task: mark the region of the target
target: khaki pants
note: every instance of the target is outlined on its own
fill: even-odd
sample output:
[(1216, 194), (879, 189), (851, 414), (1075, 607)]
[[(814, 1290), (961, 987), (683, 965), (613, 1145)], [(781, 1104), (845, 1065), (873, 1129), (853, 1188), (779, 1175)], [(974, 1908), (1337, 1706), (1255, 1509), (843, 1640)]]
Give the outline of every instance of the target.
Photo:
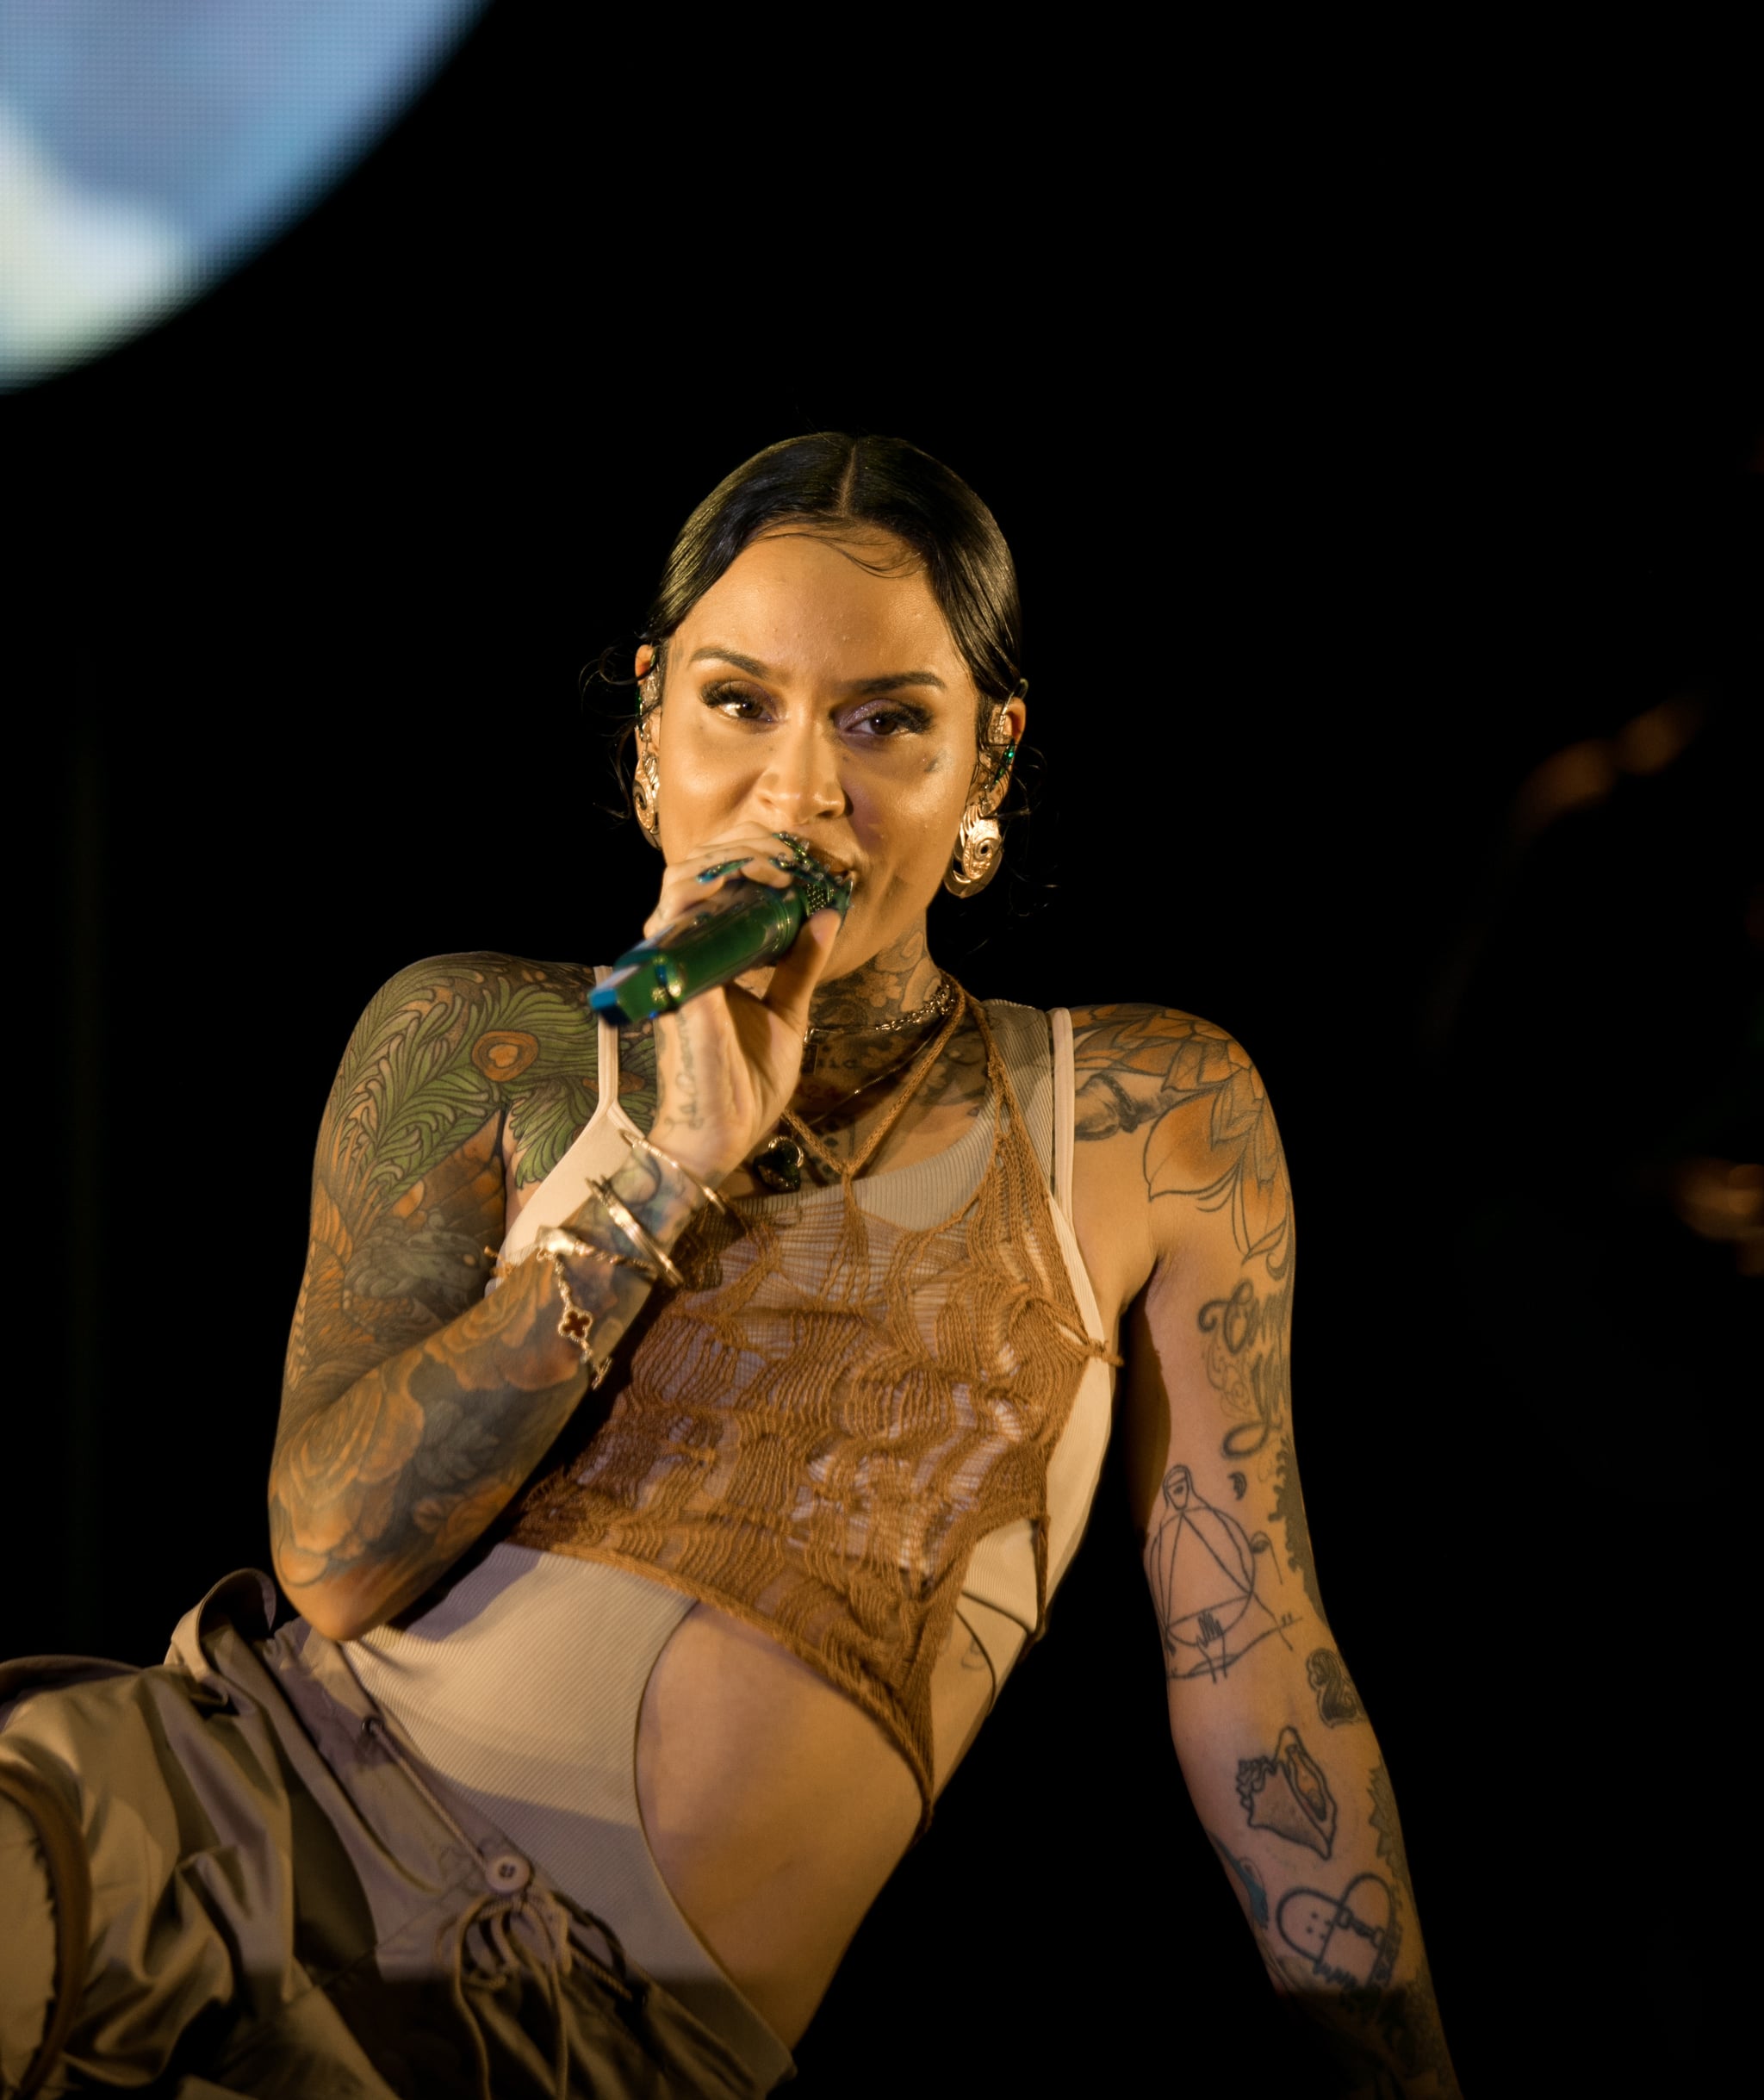
[(612, 1929), (559, 1893), (507, 1840), (419, 1765), (358, 1685), (337, 1646), (299, 1620), (272, 1635), (273, 1586), (250, 1570), (223, 1581), (179, 1625), (166, 1665), (146, 1670), (65, 1657), (0, 1664), (0, 2094), (148, 2087), (189, 2100), (254, 2095), (297, 2100), (452, 2100), (453, 2096), (594, 2095), (611, 2100), (750, 2100), (759, 2089), (725, 2045), (658, 1985), (624, 1962)]

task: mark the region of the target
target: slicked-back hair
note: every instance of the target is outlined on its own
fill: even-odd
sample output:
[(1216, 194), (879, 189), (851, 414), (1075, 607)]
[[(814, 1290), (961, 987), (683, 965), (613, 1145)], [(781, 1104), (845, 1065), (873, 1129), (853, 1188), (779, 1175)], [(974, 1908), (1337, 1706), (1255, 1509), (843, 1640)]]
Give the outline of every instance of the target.
[(985, 707), (1009, 698), (1020, 680), (1021, 606), (1014, 561), (992, 513), (958, 475), (905, 440), (883, 436), (818, 432), (783, 440), (755, 455), (724, 478), (693, 512), (674, 544), (640, 638), (655, 647), (661, 672), (655, 690), (665, 686), (667, 644), (695, 605), (761, 532), (792, 525), (832, 535), (843, 526), (884, 530), (908, 546), (917, 559)]

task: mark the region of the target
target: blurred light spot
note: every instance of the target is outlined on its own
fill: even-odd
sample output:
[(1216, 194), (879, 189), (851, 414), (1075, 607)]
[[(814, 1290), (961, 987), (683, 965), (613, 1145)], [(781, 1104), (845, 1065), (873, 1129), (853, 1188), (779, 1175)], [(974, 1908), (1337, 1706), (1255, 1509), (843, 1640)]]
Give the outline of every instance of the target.
[(1684, 1161), (1676, 1170), (1672, 1181), (1672, 1200), (1680, 1217), (1692, 1230), (1707, 1239), (1734, 1242), (1740, 1269), (1746, 1274), (1764, 1274), (1764, 1165), (1704, 1158)]
[(1589, 739), (1567, 747), (1540, 763), (1522, 784), (1514, 800), (1513, 829), (1522, 838), (1534, 836), (1562, 814), (1603, 801), (1616, 786), (1620, 772), (1643, 776), (1662, 771), (1679, 756), (1701, 727), (1706, 711), (1701, 700), (1683, 695), (1657, 705), (1626, 724), (1612, 739)]
[(125, 195), (106, 195), (71, 183), (43, 152), (5, 101), (0, 99), (0, 373), (53, 366), (104, 346), (123, 334), (132, 333), (189, 295), (198, 278), (196, 252), (177, 227), (152, 208)]
[(1517, 828), (1526, 833), (1538, 831), (1565, 812), (1599, 802), (1609, 793), (1617, 779), (1616, 755), (1612, 745), (1601, 740), (1590, 740), (1568, 747), (1542, 762), (1522, 784), (1516, 800), (1515, 820)]
[(487, 0), (0, 0), (0, 390), (23, 385), (113, 347), (203, 290), (315, 202), (401, 111)]
[(1616, 761), (1626, 773), (1646, 775), (1662, 770), (1681, 753), (1701, 725), (1705, 711), (1702, 703), (1691, 697), (1680, 697), (1662, 703), (1634, 718), (1619, 731), (1616, 740)]

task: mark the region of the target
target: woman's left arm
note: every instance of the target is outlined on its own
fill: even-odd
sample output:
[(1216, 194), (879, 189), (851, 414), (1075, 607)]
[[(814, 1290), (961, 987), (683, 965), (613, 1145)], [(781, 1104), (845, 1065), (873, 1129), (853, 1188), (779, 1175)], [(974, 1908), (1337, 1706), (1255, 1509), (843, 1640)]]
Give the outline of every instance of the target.
[(1165, 1008), (1116, 1006), (1076, 1014), (1079, 1132), (1121, 1198), (1144, 1188), (1150, 1277), (1127, 1317), (1126, 1432), (1146, 1575), (1162, 1638), (1172, 1737), (1191, 1799), (1254, 1933), (1275, 1988), (1309, 2015), (1349, 2093), (1447, 2097), (1460, 2091), (1439, 2024), (1392, 1792), (1377, 1741), (1330, 1630), (1320, 1594), (1294, 1454), (1288, 1375), (1293, 1271), (1293, 1223), (1284, 1158), (1260, 1077), (1239, 1044), (1211, 1024)]

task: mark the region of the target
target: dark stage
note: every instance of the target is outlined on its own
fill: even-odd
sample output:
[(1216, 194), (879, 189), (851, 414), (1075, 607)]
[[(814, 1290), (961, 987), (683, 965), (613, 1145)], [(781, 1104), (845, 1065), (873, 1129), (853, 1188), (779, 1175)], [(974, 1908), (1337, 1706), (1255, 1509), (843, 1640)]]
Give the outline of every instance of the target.
[[(1706, 1798), (1735, 1625), (1724, 1556), (1751, 1504), (1736, 1448), (1764, 1264), (1761, 1149), (1757, 421), (1713, 384), (1676, 419), (1656, 402), (1622, 432), (1557, 369), (1431, 345), (1394, 369), (1375, 254), (1330, 269), (1295, 223), (1289, 282), (1332, 290), (1326, 327), (1165, 220), (1182, 207), (1140, 169), (944, 171), (965, 204), (927, 212), (928, 176), (824, 178), (775, 191), (747, 159), (666, 190), (614, 80), (573, 125), (539, 27), (495, 6), (412, 113), (308, 215), (197, 304), (112, 356), (0, 400), (28, 677), (11, 696), (25, 980), (16, 1003), (24, 1175), (0, 1654), (77, 1650), (153, 1662), (181, 1612), (227, 1569), (269, 1563), (263, 1497), (320, 1111), (350, 1027), (403, 962), (460, 948), (610, 960), (652, 902), (654, 860), (618, 804), (610, 755), (620, 694), (577, 680), (606, 644), (631, 643), (672, 533), (708, 487), (763, 444), (816, 427), (898, 433), (944, 459), (989, 502), (1017, 555), (1027, 605), (1031, 808), (987, 897), (933, 913), (939, 950), (972, 991), (1045, 1004), (1112, 998), (1176, 1003), (1231, 1028), (1262, 1066), (1297, 1192), (1296, 1432), (1323, 1590), (1394, 1780), (1446, 2029), (1468, 2093), (1696, 2091), (1719, 2009), (1705, 1952)], [(1155, 1629), (1114, 1472), (1047, 1630), (865, 1928), (799, 2053), (803, 2099), (885, 2093), (1305, 2091), (1268, 2014), (1268, 1986), (1171, 1754)]]

